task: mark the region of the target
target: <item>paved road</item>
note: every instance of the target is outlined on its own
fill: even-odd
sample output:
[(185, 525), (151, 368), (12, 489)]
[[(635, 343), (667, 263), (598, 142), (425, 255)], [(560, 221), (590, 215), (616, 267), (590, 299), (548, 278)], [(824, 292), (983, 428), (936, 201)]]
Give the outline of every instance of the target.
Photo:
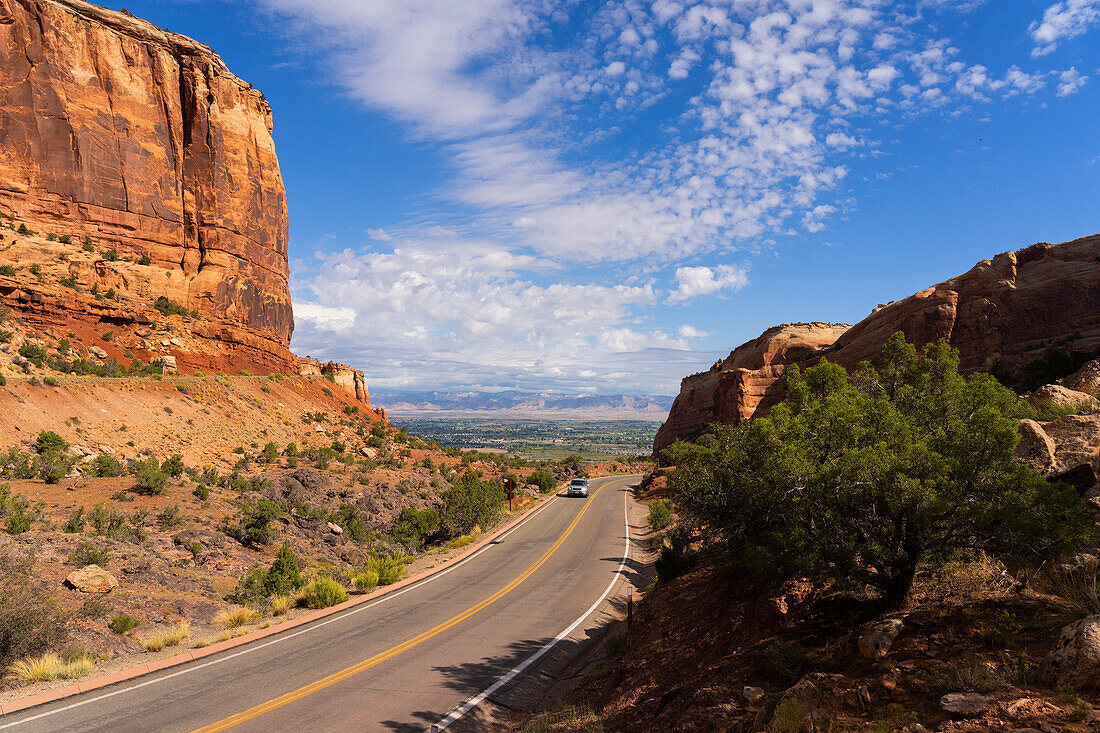
[[(628, 547), (626, 517), (630, 488), (639, 477), (593, 479), (591, 499), (556, 497), (523, 524), (452, 569), (377, 601), (298, 629), (171, 670), (0, 718), (0, 730), (9, 731), (250, 731), (422, 731), (483, 691), (547, 645), (578, 620), (585, 618), (565, 639), (572, 645), (594, 621), (589, 612), (610, 588), (610, 599), (625, 593), (625, 579), (619, 573)], [(521, 694), (532, 671), (563, 650), (556, 648), (494, 694)], [(476, 708), (455, 727), (478, 728)]]

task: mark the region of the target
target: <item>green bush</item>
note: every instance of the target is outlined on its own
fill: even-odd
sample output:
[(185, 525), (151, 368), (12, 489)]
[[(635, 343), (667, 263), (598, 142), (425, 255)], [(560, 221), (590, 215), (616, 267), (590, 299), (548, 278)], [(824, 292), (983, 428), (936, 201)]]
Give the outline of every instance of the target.
[(90, 253), (95, 251), (90, 239), (86, 238), (82, 246), (82, 250)]
[(288, 542), (284, 541), (278, 552), (271, 568), (266, 575), (264, 586), (267, 595), (285, 595), (301, 587), (302, 582), (296, 557)]
[(33, 522), (40, 514), (44, 505), (32, 506), (31, 501), (24, 495), (20, 493), (11, 494), (10, 484), (0, 484), (0, 519), (4, 520), (5, 529), (10, 535), (22, 534), (29, 530)]
[(126, 470), (122, 463), (115, 457), (106, 453), (101, 453), (91, 462), (90, 471), (95, 477), (116, 477), (125, 475)]
[(125, 634), (139, 625), (139, 622), (130, 616), (124, 614), (115, 616), (111, 622), (111, 628), (114, 633), (121, 635)]
[(55, 484), (68, 475), (76, 461), (75, 457), (66, 454), (59, 450), (51, 450), (40, 454), (38, 458), (38, 468), (39, 476), (46, 484)]
[(169, 476), (174, 478), (178, 478), (183, 474), (184, 468), (183, 460), (181, 454), (174, 454), (161, 465), (161, 470)]
[(25, 223), (21, 223), (18, 228), (17, 233), (24, 236), (33, 236), (35, 233), (26, 226)]
[(151, 259), (147, 254), (143, 254), (136, 261), (138, 265), (147, 266), (151, 264)]
[(166, 490), (168, 475), (161, 470), (158, 460), (153, 455), (144, 460), (137, 462), (134, 473), (136, 481), (132, 490), (136, 493), (147, 495), (157, 495), (162, 493)]
[(359, 544), (365, 543), (369, 537), (369, 532), (363, 517), (362, 511), (358, 505), (352, 504), (343, 504), (336, 512), (330, 516), (328, 520), (341, 527), (348, 538)]
[(69, 447), (68, 444), (60, 435), (53, 431), (41, 431), (35, 439), (34, 448), (41, 453), (51, 451), (64, 451)]
[(306, 584), (303, 593), (306, 605), (312, 609), (326, 608), (343, 602), (348, 599), (348, 595), (342, 585), (328, 576), (321, 575)]
[(388, 585), (399, 581), (404, 575), (406, 568), (406, 558), (402, 553), (384, 554), (371, 554), (368, 558), (364, 570), (378, 574), (378, 585)]
[(266, 498), (262, 498), (255, 502), (246, 502), (241, 505), (238, 520), (234, 523), (227, 523), (225, 531), (232, 537), (246, 546), (265, 545), (273, 541), (277, 533), (276, 527), (271, 526), (270, 522), (283, 514), (277, 504)]
[(471, 532), (475, 527), (488, 528), (499, 518), (506, 495), (502, 486), (496, 481), (483, 481), (471, 470), (467, 470), (444, 495), (444, 506), (441, 522), (443, 528), (450, 539)]
[(1054, 556), (1085, 539), (1087, 532), (1080, 499), (1073, 489), (1044, 479), (1011, 459), (1019, 438), (1016, 395), (985, 373), (962, 378), (957, 353), (941, 340), (918, 351), (899, 332), (889, 339), (879, 355), (850, 378), (842, 367), (824, 362), (803, 372), (793, 365), (782, 380), (785, 398), (768, 416), (735, 426), (712, 426), (711, 432), (679, 458), (672, 480), (678, 508), (725, 541), (729, 550), (763, 582), (773, 585), (794, 577), (805, 577), (840, 588), (875, 588), (891, 609), (905, 602), (918, 563), (941, 565), (965, 551), (985, 551), (1011, 566)]
[(379, 584), (379, 577), (377, 571), (371, 570), (364, 570), (354, 576), (353, 581), (355, 588), (364, 594), (369, 593), (376, 589)]
[(29, 360), (37, 366), (41, 368), (45, 359), (48, 358), (48, 353), (44, 347), (25, 343), (19, 347), (19, 355)]
[(421, 510), (406, 506), (400, 513), (395, 521), (391, 531), (392, 536), (411, 550), (416, 551), (425, 544), (433, 534), (437, 532), (440, 526), (440, 516), (438, 511), (432, 508)]
[(70, 244), (72, 240), (72, 235), (60, 235), (58, 238), (59, 243), (64, 244)]
[(159, 296), (153, 304), (153, 307), (164, 315), (180, 315), (186, 317), (190, 316), (189, 311), (183, 306), (172, 303), (166, 296)]
[(15, 276), (16, 272), (16, 268), (10, 265), (0, 265), (0, 276), (4, 276), (11, 277)]
[(68, 517), (63, 528), (64, 532), (70, 534), (78, 534), (84, 531), (86, 521), (85, 514), (85, 510), (82, 506), (76, 508)]
[(540, 468), (533, 472), (528, 479), (528, 482), (538, 486), (541, 493), (546, 494), (553, 492), (556, 488), (558, 483), (555, 475), (550, 471), (544, 468)]
[(102, 254), (102, 259), (108, 261), (114, 262), (119, 260), (120, 258), (118, 251), (114, 248), (110, 249)]
[(110, 552), (105, 548), (96, 547), (90, 543), (83, 542), (68, 556), (67, 563), (79, 568), (94, 564), (105, 568), (110, 558)]
[(665, 499), (658, 499), (649, 506), (648, 515), (648, 523), (651, 529), (655, 531), (659, 531), (664, 529), (671, 525), (672, 521), (672, 501)]
[(197, 484), (192, 493), (195, 497), (202, 501), (207, 501), (210, 495), (210, 491), (208, 486), (204, 484)]

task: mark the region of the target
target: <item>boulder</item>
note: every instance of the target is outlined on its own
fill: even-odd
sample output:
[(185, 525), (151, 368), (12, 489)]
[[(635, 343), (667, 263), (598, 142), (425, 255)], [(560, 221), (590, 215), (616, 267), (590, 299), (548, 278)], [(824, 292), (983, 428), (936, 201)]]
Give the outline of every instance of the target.
[(858, 640), (858, 646), (862, 656), (869, 659), (880, 659), (888, 653), (894, 641), (904, 626), (902, 619), (893, 618), (881, 621), (870, 625), (861, 635)]
[(1029, 403), (1035, 406), (1042, 406), (1046, 404), (1050, 404), (1060, 407), (1069, 407), (1080, 406), (1084, 410), (1094, 408), (1097, 402), (1092, 394), (1073, 390), (1057, 384), (1047, 384), (1036, 390), (1027, 398)]
[(105, 359), (108, 357), (108, 353), (103, 349), (97, 346), (91, 346), (88, 350), (92, 355), (99, 359)]
[(66, 586), (82, 592), (91, 593), (106, 593), (118, 586), (118, 580), (98, 565), (92, 564), (74, 571), (67, 576), (64, 582)]
[(993, 701), (983, 695), (976, 693), (966, 693), (958, 692), (947, 694), (941, 697), (940, 703), (941, 709), (949, 715), (954, 717), (967, 718), (979, 716), (993, 706)]
[(1061, 384), (1071, 390), (1092, 395), (1096, 395), (1100, 388), (1100, 360), (1092, 360), (1072, 375), (1060, 381)]
[(766, 692), (763, 688), (752, 686), (745, 686), (743, 690), (742, 697), (749, 705), (754, 706), (761, 704), (764, 700), (766, 696)]
[(1043, 678), (1059, 689), (1100, 688), (1100, 615), (1093, 615), (1066, 625), (1062, 629), (1054, 647), (1043, 660), (1040, 671)]
[(1047, 434), (1040, 423), (1030, 419), (1024, 419), (1019, 422), (1020, 441), (1016, 449), (1014, 456), (1016, 460), (1029, 466), (1040, 473), (1046, 473), (1054, 469), (1056, 461), (1056, 445), (1052, 438)]
[(338, 535), (343, 535), (343, 529), (336, 524), (330, 521), (326, 523), (328, 528), (333, 534)]

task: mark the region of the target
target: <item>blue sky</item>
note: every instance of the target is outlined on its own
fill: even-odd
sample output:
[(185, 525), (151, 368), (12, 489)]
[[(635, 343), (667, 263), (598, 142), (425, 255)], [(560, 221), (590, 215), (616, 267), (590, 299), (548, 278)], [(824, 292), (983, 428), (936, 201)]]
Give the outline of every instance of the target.
[(233, 71), (265, 92), (274, 109), (276, 143), (290, 204), (292, 291), (297, 319), (293, 350), (365, 368), (371, 385), (393, 389), (675, 393), (681, 376), (700, 370), (773, 324), (815, 320), (854, 323), (876, 306), (955, 275), (997, 252), (1096, 233), (1100, 182), (1100, 0), (917, 0), (895, 3), (842, 0), (588, 0), (287, 0), (129, 2), (130, 12), (214, 46)]

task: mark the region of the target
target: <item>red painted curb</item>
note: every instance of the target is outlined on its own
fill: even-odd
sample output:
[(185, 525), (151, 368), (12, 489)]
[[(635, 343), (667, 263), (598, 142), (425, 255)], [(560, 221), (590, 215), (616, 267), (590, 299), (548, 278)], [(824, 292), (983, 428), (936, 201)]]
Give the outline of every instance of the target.
[(244, 645), (268, 636), (309, 623), (370, 601), (376, 600), (404, 587), (423, 580), (443, 570), (477, 551), (530, 516), (538, 509), (547, 505), (547, 500), (559, 494), (555, 492), (543, 497), (525, 512), (517, 516), (491, 534), (486, 534), (440, 566), (428, 569), (371, 593), (354, 597), (340, 604), (303, 615), (292, 620), (198, 649), (193, 649), (158, 661), (142, 663), (129, 668), (34, 695), (0, 704), (0, 716), (23, 710), (74, 695), (85, 693), (199, 659), (229, 649)]

